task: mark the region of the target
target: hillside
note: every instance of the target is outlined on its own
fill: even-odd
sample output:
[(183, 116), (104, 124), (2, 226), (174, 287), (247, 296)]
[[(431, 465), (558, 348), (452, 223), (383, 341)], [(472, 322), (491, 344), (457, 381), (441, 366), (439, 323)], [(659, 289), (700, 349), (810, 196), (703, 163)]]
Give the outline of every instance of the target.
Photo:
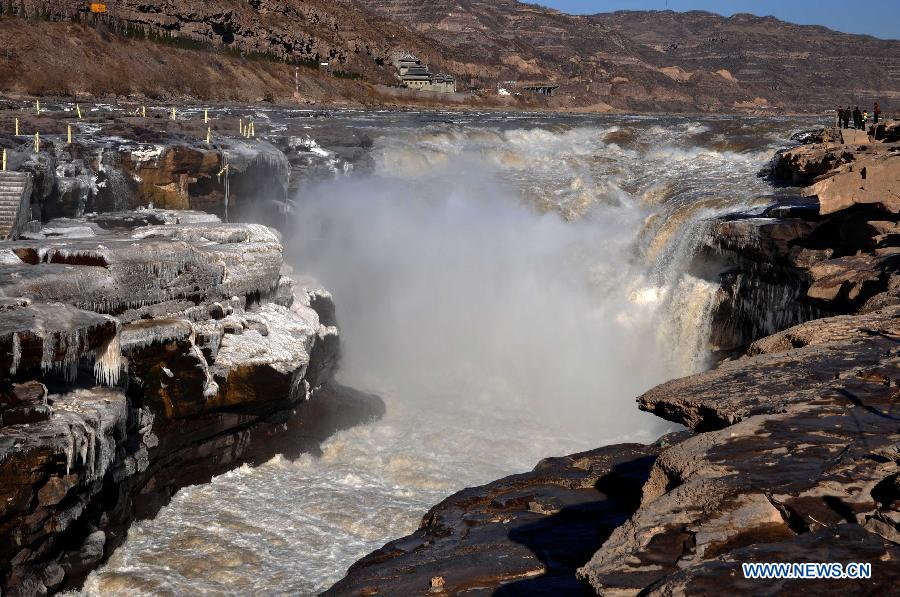
[[(412, 25), (416, 31), (444, 45), (449, 71), (473, 76), (469, 84), (487, 86), (493, 81), (546, 78), (562, 84), (562, 93), (582, 105), (600, 101), (623, 109), (723, 111), (743, 107), (778, 107), (794, 111), (833, 109), (836, 102), (869, 103), (876, 98), (888, 103), (900, 100), (900, 42), (835, 32), (823, 27), (793, 25), (773, 18), (742, 15), (726, 18), (706, 12), (620, 12), (590, 16), (574, 16), (510, 0), (373, 0), (365, 4), (383, 16)], [(344, 0), (345, 6), (358, 3)]]
[[(13, 14), (6, 10), (0, 25), (0, 40), (6, 59), (0, 67), (0, 91), (26, 93), (140, 94), (222, 99), (292, 99), (295, 75), (302, 81), (300, 96), (317, 101), (343, 100), (355, 103), (406, 102), (411, 98), (382, 96), (373, 86), (395, 84), (391, 58), (399, 50), (415, 52), (435, 69), (456, 75), (461, 91), (489, 95), (504, 82), (551, 82), (561, 87), (547, 107), (649, 111), (822, 111), (839, 103), (868, 104), (876, 98), (887, 107), (900, 102), (900, 43), (746, 15), (726, 18), (704, 12), (621, 12), (578, 17), (512, 0), (252, 0), (164, 1), (120, 0), (108, 3), (109, 14), (99, 17), (86, 12), (87, 3), (74, 0), (12, 0)], [(315, 71), (322, 61), (328, 62), (336, 77)], [(197, 62), (196, 78), (181, 66)]]
[(868, 105), (877, 100), (896, 106), (900, 100), (900, 41), (886, 41), (872, 37), (839, 33), (823, 27), (794, 25), (769, 17), (759, 17), (743, 14), (727, 18), (704, 12), (675, 13), (670, 12), (619, 12), (594, 16), (592, 20), (614, 29), (640, 45), (642, 59), (659, 66), (676, 66), (687, 72), (711, 73), (725, 68), (740, 88), (749, 90), (775, 104), (787, 105), (799, 110), (809, 109), (834, 108), (836, 103)]

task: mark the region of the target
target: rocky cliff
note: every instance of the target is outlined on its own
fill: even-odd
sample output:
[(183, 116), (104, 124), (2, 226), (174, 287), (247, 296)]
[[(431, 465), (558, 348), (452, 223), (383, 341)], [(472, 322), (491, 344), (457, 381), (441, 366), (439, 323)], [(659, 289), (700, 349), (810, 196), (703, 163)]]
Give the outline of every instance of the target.
[[(798, 591), (831, 594), (895, 594), (900, 572), (900, 415), (897, 404), (900, 381), (900, 189), (900, 148), (893, 142), (842, 143), (841, 131), (814, 134), (818, 142), (780, 153), (766, 174), (803, 183), (803, 197), (782, 197), (763, 209), (712, 220), (699, 259), (717, 259), (723, 273), (714, 339), (728, 356), (710, 371), (660, 385), (637, 399), (640, 408), (688, 428), (648, 446), (620, 445), (542, 462), (532, 471), (458, 493), (431, 509), (414, 535), (392, 542), (356, 563), (328, 595), (424, 594), (451, 595), (482, 591), (503, 595), (599, 594), (604, 595), (779, 594)], [(741, 562), (871, 562), (872, 577), (835, 580), (752, 580), (744, 577)]]
[[(327, 2), (323, 0), (174, 2), (149, 3), (129, 0), (108, 3), (108, 12), (103, 18), (89, 15), (86, 3), (69, 0), (14, 0), (0, 28), (0, 39), (7, 56), (0, 68), (0, 90), (43, 94), (143, 95), (255, 100), (266, 98), (375, 104), (417, 102), (429, 94), (399, 98), (384, 94), (371, 84), (396, 84), (391, 57), (397, 51), (413, 51), (435, 69), (456, 75), (462, 89), (482, 95), (494, 95), (498, 82), (547, 82), (560, 85), (558, 96), (549, 105), (595, 110), (740, 111), (819, 111), (834, 108), (837, 101), (869, 106), (877, 99), (888, 110), (900, 99), (900, 43), (746, 15), (727, 18), (703, 12), (649, 11), (576, 16), (512, 0), (392, 0)], [(498, 99), (493, 105), (548, 105), (524, 94), (521, 98)], [(364, 81), (350, 81), (316, 72), (322, 61), (341, 76), (358, 76)], [(469, 96), (469, 104), (483, 101)]]
[[(334, 151), (325, 151), (309, 138), (308, 124), (317, 114), (281, 115), (275, 124), (264, 110), (219, 105), (206, 111), (210, 121), (204, 124), (204, 110), (195, 108), (179, 110), (174, 121), (167, 110), (140, 106), (81, 106), (84, 118), (77, 118), (74, 104), (45, 101), (38, 116), (32, 102), (5, 102), (0, 109), (0, 145), (7, 149), (8, 168), (31, 174), (32, 186), (30, 220), (45, 221), (57, 218), (77, 218), (87, 213), (126, 210), (152, 206), (172, 210), (198, 210), (217, 215), (223, 220), (250, 221), (278, 226), (284, 223), (283, 216), (298, 184), (349, 169), (367, 157), (361, 147), (372, 143), (364, 133), (350, 133), (334, 143)], [(255, 118), (253, 137), (242, 136), (239, 131)], [(40, 151), (35, 153), (33, 131), (41, 132)], [(13, 135), (17, 121), (24, 135)], [(72, 143), (68, 143), (67, 132), (71, 124)], [(344, 135), (344, 128), (332, 134)]]
[(257, 224), (223, 224), (214, 216), (193, 211), (142, 210), (52, 221), (19, 240), (0, 243), (0, 585), (8, 595), (37, 595), (78, 584), (123, 541), (132, 519), (153, 516), (181, 486), (205, 481), (240, 464), (312, 450), (330, 433), (381, 415), (381, 401), (334, 385), (331, 378), (339, 359), (339, 338), (330, 294), (312, 282), (295, 277), (282, 261), (282, 245), (275, 231)]

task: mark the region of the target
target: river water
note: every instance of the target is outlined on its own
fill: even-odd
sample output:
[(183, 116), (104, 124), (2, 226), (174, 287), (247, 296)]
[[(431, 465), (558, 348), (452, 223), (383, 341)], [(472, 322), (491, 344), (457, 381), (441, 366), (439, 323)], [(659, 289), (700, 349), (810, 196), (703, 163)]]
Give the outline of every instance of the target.
[[(633, 398), (657, 383), (707, 367), (709, 319), (717, 285), (715, 267), (698, 265), (693, 254), (709, 216), (763, 204), (761, 196), (775, 192), (757, 172), (792, 133), (811, 124), (797, 119), (662, 117), (572, 117), (539, 115), (345, 112), (305, 125), (301, 143), (316, 174), (298, 186), (286, 238), (287, 256), (296, 271), (315, 276), (334, 293), (345, 348), (339, 382), (383, 396), (388, 414), (379, 422), (337, 434), (324, 444), (322, 457), (305, 456), (292, 463), (279, 457), (257, 468), (238, 468), (207, 485), (183, 489), (155, 520), (135, 523), (125, 544), (88, 581), (83, 592), (92, 595), (316, 594), (337, 581), (357, 558), (415, 529), (428, 508), (457, 490), (532, 468), (539, 459), (622, 441), (650, 442), (671, 427), (637, 410)], [(351, 156), (334, 141), (343, 131), (367, 139)], [(275, 123), (291, 116), (269, 111), (258, 117)]]

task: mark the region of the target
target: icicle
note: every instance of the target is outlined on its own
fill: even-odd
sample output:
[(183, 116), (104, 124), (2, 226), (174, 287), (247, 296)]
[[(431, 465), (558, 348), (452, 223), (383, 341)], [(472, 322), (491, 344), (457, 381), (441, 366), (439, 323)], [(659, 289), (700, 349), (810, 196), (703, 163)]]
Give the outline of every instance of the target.
[(43, 332), (43, 330), (36, 330), (37, 335), (41, 338), (42, 344), (41, 371), (45, 373), (49, 372), (54, 367), (54, 361), (56, 345), (55, 338), (51, 335)]
[(205, 384), (203, 393), (204, 397), (208, 400), (214, 398), (218, 395), (220, 389), (217, 383), (209, 378)]
[(74, 447), (75, 437), (73, 432), (70, 427), (70, 432), (67, 443), (65, 448), (66, 460), (66, 473), (67, 477), (70, 474), (73, 463), (74, 457)]
[(115, 386), (119, 381), (121, 372), (125, 367), (124, 360), (122, 356), (118, 332), (96, 351), (95, 357), (94, 374), (98, 383), (109, 386)]
[(21, 341), (19, 337), (18, 332), (14, 332), (12, 336), (12, 362), (10, 372), (13, 376), (17, 373), (21, 358)]

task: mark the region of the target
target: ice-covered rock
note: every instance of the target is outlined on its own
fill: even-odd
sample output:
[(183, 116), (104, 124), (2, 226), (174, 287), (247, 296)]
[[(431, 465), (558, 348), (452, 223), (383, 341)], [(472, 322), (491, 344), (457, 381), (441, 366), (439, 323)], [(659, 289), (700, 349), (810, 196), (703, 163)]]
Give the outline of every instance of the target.
[[(92, 357), (104, 367), (118, 356), (116, 339), (119, 325), (117, 319), (58, 303), (40, 303), (26, 304), (18, 303), (2, 309), (0, 320), (0, 369), (11, 376), (38, 370), (43, 373), (56, 372), (72, 376), (72, 368), (77, 366), (79, 360), (85, 357)], [(110, 351), (117, 354), (110, 357)]]
[[(213, 148), (198, 139), (190, 139), (176, 134), (158, 133), (152, 142), (129, 141), (117, 136), (107, 136), (94, 133), (82, 134), (73, 144), (45, 141), (40, 153), (23, 153), (15, 168), (31, 173), (34, 181), (31, 199), (33, 219), (44, 222), (57, 218), (77, 218), (93, 212), (113, 212), (153, 206), (175, 210), (198, 210), (243, 221), (261, 221), (273, 224), (281, 223), (277, 215), (286, 201), (291, 168), (287, 156), (278, 148), (263, 140), (222, 139)], [(226, 207), (226, 178), (228, 182), (228, 203)], [(131, 130), (131, 134), (140, 136), (141, 131)]]
[(116, 314), (128, 309), (175, 300), (189, 300), (195, 303), (227, 299), (234, 296), (266, 297), (278, 288), (282, 259), (282, 247), (277, 235), (270, 229), (257, 225), (197, 223), (147, 226), (124, 232), (99, 234), (92, 238), (31, 240), (22, 240), (4, 244), (2, 249), (18, 255), (21, 264), (7, 265), (0, 271), (0, 296), (28, 297), (37, 301), (58, 301), (98, 312)]
[(313, 449), (331, 432), (380, 416), (383, 406), (378, 399), (336, 387), (331, 378), (339, 356), (339, 339), (330, 295), (308, 279), (297, 285), (286, 274), (279, 234), (261, 225), (224, 224), (208, 214), (147, 209), (56, 220), (22, 240), (0, 242), (0, 588), (37, 593), (76, 585), (123, 540), (132, 519), (154, 515), (180, 487), (208, 480), (242, 463)]

